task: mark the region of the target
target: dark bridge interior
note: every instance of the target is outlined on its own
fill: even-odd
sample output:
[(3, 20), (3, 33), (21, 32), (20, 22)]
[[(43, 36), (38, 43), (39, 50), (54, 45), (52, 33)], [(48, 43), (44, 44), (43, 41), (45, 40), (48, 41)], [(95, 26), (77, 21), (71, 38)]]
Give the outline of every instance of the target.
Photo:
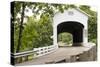
[(57, 28), (57, 36), (61, 33), (66, 32), (71, 33), (73, 36), (73, 46), (80, 46), (80, 43), (84, 42), (83, 41), (83, 28), (84, 28), (83, 24), (79, 23), (80, 22), (70, 21), (66, 21), (68, 22), (63, 22), (58, 25)]

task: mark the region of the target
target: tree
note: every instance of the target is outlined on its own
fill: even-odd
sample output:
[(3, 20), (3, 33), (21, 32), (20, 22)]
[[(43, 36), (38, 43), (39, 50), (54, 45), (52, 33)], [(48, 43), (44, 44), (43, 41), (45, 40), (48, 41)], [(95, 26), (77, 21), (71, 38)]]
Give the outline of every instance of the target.
[(72, 34), (65, 32), (64, 33), (60, 33), (58, 36), (58, 42), (66, 43), (66, 45), (72, 44), (73, 39)]
[[(26, 50), (30, 50), (36, 47), (41, 47), (45, 46), (52, 45), (52, 39), (50, 37), (53, 35), (52, 30), (53, 30), (52, 27), (53, 18), (52, 18), (56, 12), (60, 12), (62, 13), (69, 8), (78, 8), (74, 5), (64, 4), (55, 4), (41, 3), (23, 2), (16, 2), (18, 1), (14, 2), (14, 8), (13, 6), (14, 10), (13, 8), (14, 11), (10, 14), (12, 14), (12, 24), (11, 22), (12, 26), (12, 34), (13, 32), (13, 27), (14, 29), (14, 48), (15, 48), (14, 52), (18, 52)], [(96, 12), (92, 11), (91, 11), (90, 7), (86, 6), (80, 6), (79, 8), (89, 14), (93, 16), (91, 17), (89, 17), (89, 41), (94, 41), (92, 42), (96, 41), (96, 33), (97, 31), (93, 28), (96, 28)], [(26, 22), (28, 23), (23, 23), (25, 16), (26, 18), (25, 12), (27, 12), (29, 11), (25, 8), (30, 8), (28, 9), (32, 10), (32, 12), (33, 16), (31, 17), (27, 16), (28, 21)], [(22, 17), (17, 17), (18, 15), (19, 13), (21, 16)], [(39, 17), (38, 19), (36, 18)], [(42, 42), (42, 46), (41, 44)], [(21, 47), (23, 48), (20, 48)]]
[(19, 52), (20, 46), (21, 45), (22, 33), (23, 29), (22, 31), (23, 27), (23, 25), (24, 17), (25, 13), (24, 13), (26, 5), (25, 7), (25, 3), (22, 3), (22, 9), (21, 20), (20, 25), (19, 29), (20, 27), (19, 31), (19, 35), (18, 44), (16, 52)]
[(93, 42), (97, 44), (97, 13), (95, 11), (91, 10), (91, 8), (90, 7), (85, 5), (81, 5), (79, 8), (85, 12), (90, 15), (88, 21), (88, 38), (89, 42)]
[[(54, 14), (55, 11), (56, 13), (55, 9), (57, 9), (62, 12), (63, 12), (63, 11), (66, 6), (67, 5), (56, 4), (56, 6), (51, 4), (45, 3), (46, 4), (42, 3), (38, 3), (24, 2), (20, 2), (14, 1), (16, 2), (12, 2), (14, 3), (14, 7), (12, 8), (14, 8), (12, 13), (10, 14), (12, 14), (12, 18), (13, 18), (12, 24), (14, 24), (15, 28), (14, 26), (14, 30), (16, 30), (16, 25), (18, 28), (16, 32), (18, 33), (19, 30), (19, 34), (16, 35), (19, 37), (14, 36), (15, 41), (14, 39), (15, 43), (18, 39), (18, 43), (16, 43), (17, 47), (18, 48), (14, 47), (16, 48), (16, 52), (19, 52), (20, 51), (20, 47), (22, 44), (21, 45), (22, 41), (21, 42), (23, 35), (22, 37), (22, 33), (24, 29), (23, 23), (25, 15), (25, 11), (26, 7), (30, 8), (33, 12), (34, 17), (38, 15), (40, 15), (40, 18), (43, 18), (45, 13), (45, 16), (49, 16), (49, 18), (53, 16)], [(19, 14), (21, 15), (21, 18), (17, 18), (18, 13)], [(42, 38), (44, 39), (43, 36)]]

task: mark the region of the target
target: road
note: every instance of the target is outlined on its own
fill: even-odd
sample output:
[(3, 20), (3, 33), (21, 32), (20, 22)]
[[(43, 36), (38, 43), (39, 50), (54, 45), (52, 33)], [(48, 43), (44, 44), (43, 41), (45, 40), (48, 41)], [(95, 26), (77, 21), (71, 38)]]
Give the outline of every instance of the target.
[(56, 51), (46, 55), (36, 58), (30, 61), (25, 62), (18, 64), (15, 65), (17, 66), (30, 65), (44, 64), (54, 63), (65, 62), (71, 62), (71, 58), (72, 56), (76, 56), (83, 53), (84, 51), (88, 51), (90, 49), (87, 47), (79, 46), (81, 47), (61, 47), (56, 50)]

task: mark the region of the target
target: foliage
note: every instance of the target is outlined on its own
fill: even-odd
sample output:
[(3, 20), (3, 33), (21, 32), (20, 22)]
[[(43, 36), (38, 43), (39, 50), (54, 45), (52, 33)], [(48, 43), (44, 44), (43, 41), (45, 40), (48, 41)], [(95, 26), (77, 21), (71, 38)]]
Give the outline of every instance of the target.
[(92, 42), (97, 44), (97, 13), (95, 11), (91, 10), (91, 8), (90, 7), (85, 5), (81, 5), (79, 8), (85, 12), (89, 15), (90, 15), (88, 21), (88, 38), (89, 42)]
[(72, 39), (73, 41), (72, 35), (69, 33), (60, 33), (58, 36), (58, 42), (66, 43), (66, 45), (72, 44)]
[[(14, 33), (18, 32), (17, 33), (17, 34), (13, 34), (16, 36), (14, 37), (15, 39), (14, 43), (17, 43), (13, 45), (15, 46), (15, 52), (18, 52), (24, 50), (22, 51), (29, 49), (33, 49), (31, 48), (37, 47), (46, 46), (52, 44), (52, 40), (51, 42), (52, 39), (50, 38), (52, 34), (52, 26), (51, 24), (52, 20), (51, 16), (52, 18), (54, 14), (56, 11), (64, 12), (63, 11), (66, 6), (67, 5), (56, 4), (54, 5), (46, 3), (45, 4), (43, 3), (39, 3), (23, 2), (16, 2), (18, 1), (14, 2), (14, 13), (12, 13), (12, 18), (15, 20), (12, 22), (17, 22), (17, 25), (19, 29), (18, 29), (19, 31), (16, 31), (16, 29), (14, 28), (15, 31), (17, 32), (15, 32)], [(33, 29), (31, 28), (32, 26), (29, 27), (28, 25), (24, 26), (24, 21), (23, 21), (25, 17), (24, 13), (29, 11), (25, 9), (28, 8), (32, 10), (34, 18), (35, 17), (40, 16), (41, 19), (38, 20), (38, 23), (35, 23), (35, 25), (37, 24), (36, 28), (37, 32), (36, 32), (38, 37), (35, 37), (35, 40), (31, 37), (33, 37), (36, 35), (34, 34), (32, 35), (33, 32), (28, 35), (29, 34), (28, 32), (34, 31), (30, 29)], [(33, 23), (28, 21), (27, 24), (29, 23), (31, 23), (29, 24), (34, 26), (34, 20)], [(24, 9), (26, 10), (23, 12), (23, 5), (22, 7), (23, 3), (25, 5)], [(16, 17), (18, 16), (16, 15), (21, 14), (21, 18)], [(35, 46), (33, 47), (32, 47), (32, 43), (33, 43), (35, 42)], [(42, 43), (44, 45), (39, 45)], [(29, 42), (29, 43), (26, 42), (30, 41)], [(34, 41), (32, 41), (33, 39)], [(17, 42), (18, 40), (18, 44)], [(19, 35), (18, 33), (19, 32)]]
[[(78, 8), (74, 5), (64, 4), (56, 4), (40, 3), (25, 2), (19, 2), (15, 1), (14, 4), (15, 2), (14, 7), (14, 13), (12, 13), (12, 19), (13, 19), (12, 23), (14, 23), (14, 52), (16, 52), (17, 51), (18, 41), (19, 38), (18, 38), (21, 34), (19, 34), (20, 28), (20, 24), (21, 26), (22, 24), (22, 30), (21, 44), (19, 44), (20, 49), (19, 50), (19, 51), (32, 50), (33, 48), (46, 46), (51, 45), (52, 45), (52, 41), (53, 41), (51, 37), (53, 34), (53, 29), (52, 25), (53, 21), (53, 17), (56, 12), (60, 12), (62, 13), (69, 8)], [(89, 25), (88, 23), (89, 27), (88, 25), (89, 29), (88, 28), (89, 35), (89, 41), (95, 42), (96, 43), (97, 32), (96, 28), (97, 30), (97, 17), (96, 12), (92, 11), (91, 10), (89, 6), (85, 6), (83, 5), (78, 7), (80, 8), (80, 9), (84, 11), (88, 14), (92, 16), (89, 17)], [(22, 18), (22, 4), (24, 3), (25, 5), (25, 11), (23, 12), (28, 12), (27, 8), (31, 9), (32, 11), (33, 16), (29, 17), (31, 16), (26, 16), (25, 14)], [(69, 43), (71, 43), (71, 39), (70, 39), (69, 35), (61, 34), (61, 38), (58, 40), (61, 40), (65, 42), (69, 41)], [(24, 20), (26, 17), (27, 21), (25, 24), (24, 21), (23, 21), (21, 25), (21, 19), (22, 20)], [(19, 13), (21, 16), (21, 17), (17, 17), (18, 15)], [(40, 18), (37, 18), (38, 17)], [(64, 39), (61, 39), (62, 38)]]

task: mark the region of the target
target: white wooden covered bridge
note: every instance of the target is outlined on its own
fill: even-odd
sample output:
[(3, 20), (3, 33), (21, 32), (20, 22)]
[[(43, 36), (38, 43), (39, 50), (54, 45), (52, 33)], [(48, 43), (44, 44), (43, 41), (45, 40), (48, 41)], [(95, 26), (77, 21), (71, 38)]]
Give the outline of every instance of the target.
[[(69, 9), (64, 11), (64, 13), (57, 12), (54, 16), (53, 19), (54, 23), (53, 21), (53, 45), (45, 47), (35, 48), (31, 51), (24, 52), (20, 53), (12, 54), (13, 55), (12, 58), (25, 57), (31, 54), (33, 54), (33, 52), (37, 53), (35, 54), (35, 58), (33, 58), (33, 60), (21, 63), (15, 64), (18, 65), (23, 65), (38, 64), (44, 64), (53, 63), (68, 62), (84, 61), (92, 61), (96, 59), (95, 56), (96, 58), (96, 48), (95, 44), (91, 43), (88, 43), (88, 15), (86, 13), (79, 9), (75, 8), (69, 8)], [(73, 38), (73, 42), (71, 47), (59, 47), (57, 42), (57, 38), (60, 33), (64, 33), (62, 32), (67, 32), (71, 34), (72, 34)]]

